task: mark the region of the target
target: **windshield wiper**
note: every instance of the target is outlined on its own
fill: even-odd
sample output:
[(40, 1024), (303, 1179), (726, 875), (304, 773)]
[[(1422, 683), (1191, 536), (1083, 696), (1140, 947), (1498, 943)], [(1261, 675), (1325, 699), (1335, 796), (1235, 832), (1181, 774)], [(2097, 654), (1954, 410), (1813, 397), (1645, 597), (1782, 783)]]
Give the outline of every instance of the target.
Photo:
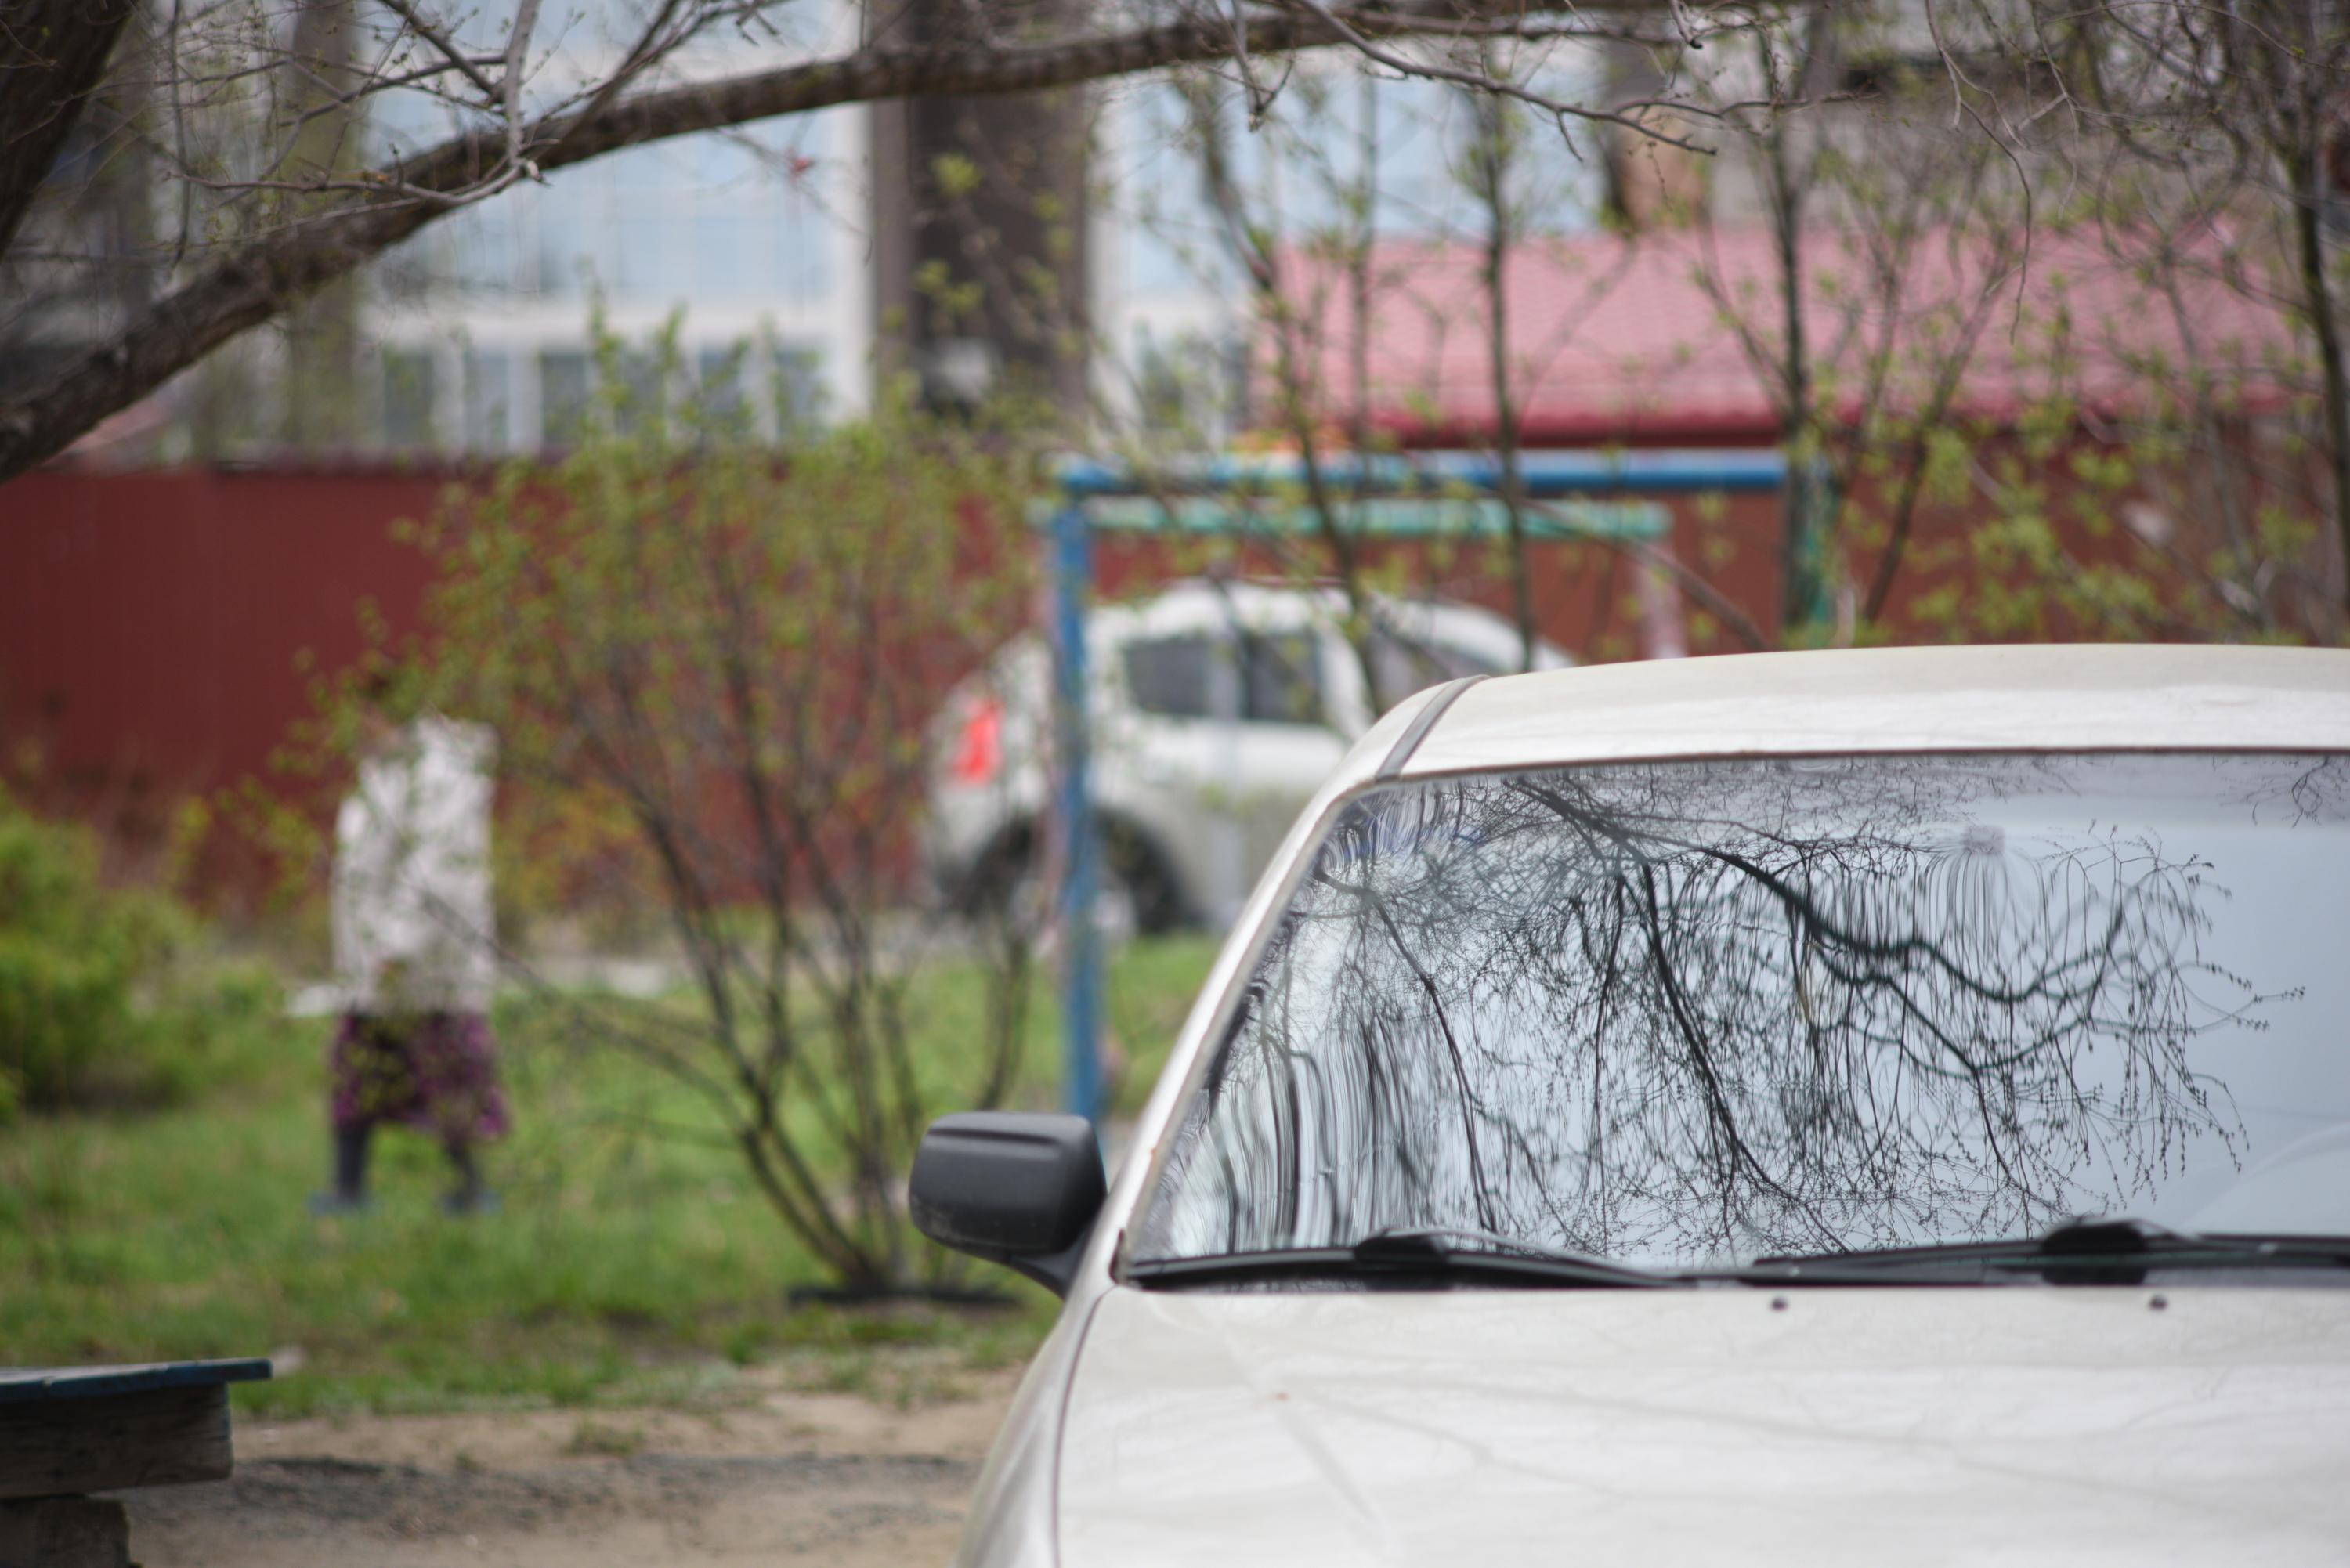
[(1716, 1275), (1755, 1283), (1833, 1283), (1885, 1282), (1945, 1282), (1950, 1270), (2035, 1273), (2054, 1283), (2138, 1284), (2150, 1271), (2296, 1268), (2350, 1269), (2350, 1238), (2287, 1235), (2203, 1234), (2175, 1231), (2141, 1219), (2074, 1219), (2037, 1237), (1759, 1258), (1750, 1265)]
[[(1473, 1230), (1396, 1228), (1381, 1231), (1348, 1245), (1282, 1249), (1201, 1257), (1135, 1260), (1128, 1265), (1127, 1277), (1143, 1284), (1176, 1284), (1250, 1279), (1342, 1278), (1409, 1283), (1461, 1282), (1584, 1288), (1649, 1288), (1680, 1286), (1690, 1282), (1597, 1256), (1546, 1248)], [(1458, 1239), (1483, 1243), (1471, 1248), (1448, 1245)]]

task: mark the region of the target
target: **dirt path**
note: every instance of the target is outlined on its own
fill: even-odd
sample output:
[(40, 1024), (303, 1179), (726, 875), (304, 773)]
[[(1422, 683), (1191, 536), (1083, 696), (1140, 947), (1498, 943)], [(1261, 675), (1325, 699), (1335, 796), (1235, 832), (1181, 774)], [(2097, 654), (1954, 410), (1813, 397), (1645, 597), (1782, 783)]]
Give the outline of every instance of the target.
[(664, 1568), (806, 1560), (858, 1568), (943, 1564), (951, 1553), (971, 1486), (1017, 1376), (991, 1376), (973, 1398), (898, 1410), (847, 1395), (778, 1393), (758, 1406), (707, 1415), (663, 1411), (445, 1416), (239, 1425), (235, 1476), (224, 1483), (151, 1490), (129, 1497), (133, 1559), (150, 1568), (442, 1568), (442, 1564)]

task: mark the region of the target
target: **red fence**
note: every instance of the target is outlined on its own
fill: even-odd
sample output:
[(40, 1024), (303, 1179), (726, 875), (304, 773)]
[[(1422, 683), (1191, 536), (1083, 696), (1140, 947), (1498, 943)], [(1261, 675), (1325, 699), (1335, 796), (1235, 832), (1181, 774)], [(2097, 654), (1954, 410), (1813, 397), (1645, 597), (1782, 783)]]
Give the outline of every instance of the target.
[(307, 703), (306, 663), (319, 670), (341, 667), (361, 649), (359, 603), (372, 598), (394, 627), (412, 623), (427, 575), (422, 556), (391, 538), (396, 519), (427, 515), (446, 476), (383, 472), (248, 473), (185, 471), (107, 476), (36, 472), (0, 488), (0, 732), (16, 750), (31, 742), (51, 779), (78, 795), (133, 817), (193, 790), (258, 774)]
[[(120, 475), (36, 472), (0, 489), (0, 723), (10, 737), (32, 736), (65, 776), (135, 780), (147, 789), (219, 784), (258, 771), (307, 702), (306, 659), (318, 670), (338, 669), (360, 650), (359, 603), (372, 599), (395, 633), (412, 627), (427, 576), (424, 557), (391, 536), (397, 520), (425, 517), (454, 474), (384, 471), (219, 472), (190, 470)], [(1622, 617), (1628, 577), (1608, 552), (1589, 546), (1545, 546), (1536, 569), (1536, 599), (1551, 638), (1587, 654), (1612, 633), (1630, 641), (1634, 628)], [(1145, 537), (1105, 536), (1098, 553), (1105, 592), (1134, 593), (1185, 567), (1182, 554)], [(1776, 498), (1734, 499), (1731, 531), (1767, 545)], [(1506, 604), (1500, 584), (1471, 560), (1444, 574), (1471, 596)], [(1760, 551), (1735, 592), (1767, 617), (1767, 551)]]
[[(396, 637), (414, 627), (428, 576), (426, 557), (393, 537), (396, 522), (426, 517), (458, 473), (441, 470), (277, 470), (242, 472), (188, 470), (125, 474), (36, 472), (0, 488), (0, 756), (32, 750), (59, 796), (133, 840), (161, 831), (171, 807), (188, 794), (262, 774), (294, 721), (309, 711), (311, 680), (346, 666), (362, 649), (361, 602), (371, 601)], [(1588, 657), (1630, 657), (1638, 649), (1637, 610), (1628, 564), (1598, 545), (1545, 545), (1535, 564), (1535, 600), (1548, 637)], [(1770, 618), (1775, 497), (1738, 496), (1711, 530), (1714, 576), (1759, 619)], [(1105, 535), (1099, 548), (1104, 591), (1129, 594), (1194, 567), (1185, 550), (1149, 537)], [(1506, 609), (1508, 591), (1491, 557), (1471, 547), (1439, 572), (1448, 590)], [(1697, 552), (1690, 510), (1676, 505), (1683, 553)]]

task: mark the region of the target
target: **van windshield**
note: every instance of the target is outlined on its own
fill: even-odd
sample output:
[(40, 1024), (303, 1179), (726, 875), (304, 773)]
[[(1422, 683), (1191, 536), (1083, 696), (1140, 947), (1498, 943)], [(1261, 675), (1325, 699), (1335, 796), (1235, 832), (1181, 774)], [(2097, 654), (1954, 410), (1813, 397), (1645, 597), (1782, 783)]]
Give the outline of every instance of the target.
[(2210, 1233), (2350, 1236), (2350, 757), (2317, 755), (2099, 753), (1877, 756), (1671, 763), (1458, 776), (1377, 788), (1345, 807), (1324, 836), (1178, 1129), (1128, 1254), (1139, 1262), (1347, 1246), (1399, 1230), (1446, 1230), (1659, 1269), (1715, 1268), (1765, 1255), (1832, 1253), (2031, 1236), (2079, 1215), (2120, 1214)]

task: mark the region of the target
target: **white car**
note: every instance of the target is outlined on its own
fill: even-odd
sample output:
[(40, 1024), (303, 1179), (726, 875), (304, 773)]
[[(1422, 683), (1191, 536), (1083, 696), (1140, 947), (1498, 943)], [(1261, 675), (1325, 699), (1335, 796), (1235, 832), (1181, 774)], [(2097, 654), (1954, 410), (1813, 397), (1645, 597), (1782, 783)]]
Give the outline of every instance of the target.
[[(1139, 602), (1097, 607), (1087, 620), (1091, 681), (1092, 794), (1103, 837), (1106, 924), (1154, 930), (1195, 922), (1228, 923), (1303, 805), (1385, 708), (1446, 679), (1520, 669), (1520, 635), (1507, 620), (1479, 608), (1426, 599), (1378, 599), (1368, 652), (1379, 690), (1370, 691), (1360, 657), (1343, 633), (1345, 602), (1337, 591), (1191, 580)], [(1050, 655), (1041, 636), (1016, 640), (950, 697), (937, 727), (925, 855), (933, 880), (964, 909), (1003, 896), (1036, 868), (1050, 808)], [(1553, 645), (1536, 643), (1536, 669), (1562, 668), (1570, 661)]]
[(959, 1561), (967, 1568), (1172, 1564), (2338, 1564), (2350, 1560), (2350, 651), (2082, 646), (1812, 652), (1612, 666), (1447, 685), (1391, 712), (1336, 767), (1288, 835), (1215, 966), (1113, 1180), (1083, 1120), (1015, 1113), (948, 1116), (928, 1137), (911, 1179), (915, 1217), (933, 1239), (1020, 1269), (1066, 1294), (980, 1479)]

